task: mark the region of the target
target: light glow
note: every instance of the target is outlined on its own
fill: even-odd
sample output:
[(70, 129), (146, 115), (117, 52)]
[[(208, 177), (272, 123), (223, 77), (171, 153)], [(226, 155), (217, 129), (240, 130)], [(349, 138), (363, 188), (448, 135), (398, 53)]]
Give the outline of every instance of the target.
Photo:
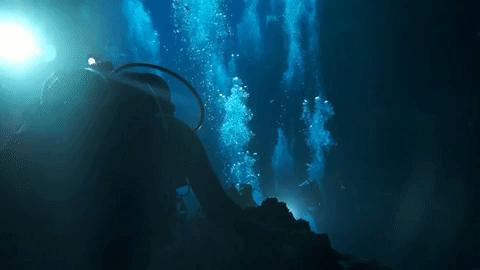
[(33, 33), (25, 27), (17, 23), (11, 22), (0, 21), (0, 61), (2, 61), (14, 64), (20, 64), (25, 62), (39, 55), (40, 51), (39, 47)]
[(95, 58), (94, 57), (90, 57), (89, 59), (88, 57), (88, 65), (90, 65), (91, 66), (96, 64), (97, 63)]

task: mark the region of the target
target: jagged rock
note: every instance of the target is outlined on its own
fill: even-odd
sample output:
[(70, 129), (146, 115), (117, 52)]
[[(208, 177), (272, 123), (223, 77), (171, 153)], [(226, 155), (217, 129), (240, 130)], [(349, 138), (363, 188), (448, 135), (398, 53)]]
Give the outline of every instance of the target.
[(203, 219), (192, 221), (186, 230), (180, 233), (176, 241), (166, 249), (159, 253), (156, 264), (163, 269), (286, 269), (311, 269), (340, 270), (344, 269), (355, 270), (379, 270), (388, 269), (373, 261), (358, 260), (351, 256), (341, 254), (332, 248), (328, 236), (324, 234), (316, 234), (311, 231), (307, 222), (302, 220), (296, 220), (288, 209), (285, 203), (280, 202), (276, 199), (268, 199), (258, 207), (245, 209), (244, 215), (238, 223), (234, 231), (220, 229)]

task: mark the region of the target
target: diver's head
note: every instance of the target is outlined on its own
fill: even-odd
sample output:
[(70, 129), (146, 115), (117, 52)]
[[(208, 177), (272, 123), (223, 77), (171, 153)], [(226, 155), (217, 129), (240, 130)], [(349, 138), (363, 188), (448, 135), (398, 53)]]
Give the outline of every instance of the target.
[[(133, 134), (155, 122), (159, 109), (154, 97), (145, 91), (132, 85), (113, 78), (90, 68), (85, 69), (69, 70), (57, 72), (46, 81), (42, 93), (41, 104), (30, 117), (31, 121), (26, 121), (26, 126), (35, 127), (43, 133), (55, 136), (59, 135), (70, 140), (88, 142), (87, 145), (118, 145), (129, 134)], [(107, 137), (108, 144), (104, 144)]]
[[(70, 104), (100, 105), (111, 104), (122, 104), (123, 108), (129, 111), (137, 110), (134, 108), (142, 108), (143, 111), (164, 114), (169, 116), (173, 116), (175, 111), (175, 107), (171, 101), (171, 93), (168, 85), (163, 78), (155, 74), (151, 73), (132, 72), (128, 70), (136, 68), (150, 69), (165, 73), (173, 77), (186, 86), (195, 98), (199, 106), (200, 116), (200, 120), (193, 130), (198, 130), (203, 124), (205, 120), (205, 108), (200, 96), (193, 86), (185, 79), (175, 72), (161, 66), (144, 63), (132, 63), (114, 68), (111, 62), (103, 61), (99, 61), (95, 58), (91, 57), (88, 61), (89, 67), (84, 69), (58, 72), (52, 76), (46, 81), (42, 93), (42, 105), (47, 106), (62, 106)], [(128, 103), (131, 108), (127, 108)]]
[(171, 101), (171, 94), (170, 87), (164, 79), (157, 75), (150, 73), (128, 72), (123, 72), (121, 76), (136, 83), (140, 87), (152, 95), (155, 99), (162, 113), (168, 115), (173, 115), (175, 111), (175, 107)]
[(98, 57), (94, 56), (90, 56), (87, 61), (89, 67), (100, 72), (105, 73), (110, 73), (114, 70), (114, 66), (112, 62), (108, 61), (105, 61)]
[(85, 68), (83, 69), (61, 71), (54, 74), (46, 81), (42, 91), (41, 106), (49, 111), (61, 113), (70, 112), (70, 113), (90, 115), (93, 117), (92, 113), (116, 114), (119, 118), (125, 117), (129, 114), (145, 114), (154, 115), (159, 112), (154, 96), (146, 91), (124, 81), (107, 75), (91, 68)]
[(102, 96), (106, 94), (106, 90), (108, 87), (108, 81), (104, 75), (92, 69), (87, 68), (85, 69), (76, 69), (59, 71), (53, 74), (46, 80), (42, 89), (41, 98), (41, 104), (45, 106), (58, 106), (72, 104), (86, 103), (93, 104), (94, 101), (101, 99)]

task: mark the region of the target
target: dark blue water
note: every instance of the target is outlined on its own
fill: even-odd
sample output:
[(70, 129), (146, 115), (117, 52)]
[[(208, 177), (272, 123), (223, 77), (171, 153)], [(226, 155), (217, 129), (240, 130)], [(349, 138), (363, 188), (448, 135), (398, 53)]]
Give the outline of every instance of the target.
[[(480, 28), (473, 2), (447, 0), (397, 1), (255, 0), (159, 0), (73, 1), (52, 4), (27, 1), (13, 4), (17, 13), (22, 13), (43, 37), (43, 42), (56, 47), (56, 59), (49, 64), (37, 63), (14, 72), (0, 63), (0, 81), (6, 90), (0, 97), (14, 108), (23, 106), (39, 96), (38, 86), (51, 71), (67, 66), (82, 66), (90, 55), (110, 61), (117, 65), (137, 61), (159, 64), (179, 72), (194, 84), (206, 104), (207, 121), (199, 133), (224, 188), (240, 188), (245, 184), (252, 185), (257, 203), (268, 197), (277, 197), (286, 202), (296, 217), (306, 219), (315, 231), (328, 233), (333, 243), (339, 250), (367, 257), (377, 257), (400, 269), (458, 269), (449, 267), (472, 258), (478, 248), (478, 156), (479, 83), (478, 78)], [(199, 118), (197, 105), (183, 86), (166, 76), (172, 89), (178, 117), (193, 126)], [(14, 109), (0, 116), (3, 129), (13, 130), (22, 110)], [(0, 135), (0, 145), (6, 139)]]

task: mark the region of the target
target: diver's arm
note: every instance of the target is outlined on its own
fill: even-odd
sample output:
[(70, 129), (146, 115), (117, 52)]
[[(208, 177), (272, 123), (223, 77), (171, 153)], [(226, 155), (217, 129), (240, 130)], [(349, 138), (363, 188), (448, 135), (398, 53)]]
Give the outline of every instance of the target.
[(214, 172), (204, 148), (201, 142), (195, 133), (191, 131), (189, 127), (176, 120), (177, 123), (174, 124), (176, 131), (171, 133), (182, 134), (176, 139), (180, 139), (186, 151), (185, 164), (185, 173), (193, 190), (206, 214), (208, 218), (212, 219), (216, 223), (220, 225), (232, 225), (241, 214), (241, 208), (237, 205), (227, 196)]
[(214, 172), (207, 155), (200, 141), (196, 138), (196, 145), (192, 156), (196, 158), (189, 164), (189, 171), (188, 178), (191, 185), (206, 214), (216, 222), (221, 224), (225, 223), (232, 224), (240, 216), (241, 208), (237, 205), (227, 196)]

